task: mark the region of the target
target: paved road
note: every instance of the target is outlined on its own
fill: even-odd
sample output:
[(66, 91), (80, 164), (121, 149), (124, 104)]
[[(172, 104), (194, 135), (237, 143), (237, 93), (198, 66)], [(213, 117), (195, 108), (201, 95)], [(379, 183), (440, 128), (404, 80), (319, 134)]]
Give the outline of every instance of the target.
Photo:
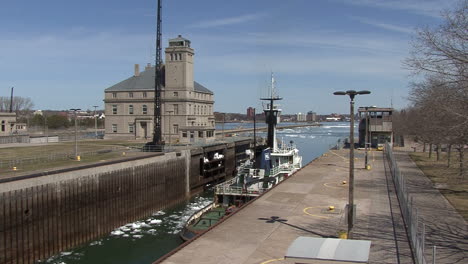
[[(323, 237), (337, 237), (339, 230), (347, 230), (343, 211), (348, 198), (347, 186), (341, 183), (348, 178), (348, 167), (347, 150), (330, 152), (311, 163), (293, 176), (280, 184), (217, 226), (161, 262), (169, 264), (176, 263), (240, 263), (244, 264), (277, 263), (287, 263), (283, 258), (289, 245), (299, 236)], [(355, 226), (354, 239), (371, 240), (370, 263), (413, 263), (411, 254), (393, 185), (381, 152), (376, 152), (371, 156), (372, 170), (358, 169), (363, 167), (363, 152), (357, 150), (355, 202), (357, 206), (357, 217)], [(339, 213), (327, 213), (326, 207), (333, 205), (338, 209)]]

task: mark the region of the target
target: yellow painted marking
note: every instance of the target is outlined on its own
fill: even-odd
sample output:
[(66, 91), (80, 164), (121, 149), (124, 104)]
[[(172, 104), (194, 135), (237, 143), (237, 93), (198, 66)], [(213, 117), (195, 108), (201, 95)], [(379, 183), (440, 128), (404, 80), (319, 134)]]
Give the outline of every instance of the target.
[(314, 207), (307, 207), (303, 209), (303, 212), (308, 215), (315, 217), (323, 218), (328, 219), (329, 217), (318, 215), (312, 214), (306, 211), (309, 209), (316, 208), (325, 207), (327, 206), (316, 206)]
[(331, 153), (343, 159), (343, 160), (348, 162), (348, 159), (330, 150)]
[(264, 262), (260, 263), (261, 264), (265, 264), (273, 262), (280, 261), (284, 260), (284, 258), (277, 258), (279, 259), (274, 259), (268, 260)]

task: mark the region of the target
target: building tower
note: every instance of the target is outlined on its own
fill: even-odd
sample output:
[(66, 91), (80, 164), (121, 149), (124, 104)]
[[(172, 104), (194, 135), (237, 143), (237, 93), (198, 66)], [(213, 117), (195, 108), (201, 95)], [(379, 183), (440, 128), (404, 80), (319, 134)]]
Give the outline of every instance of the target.
[(190, 40), (186, 39), (179, 35), (177, 38), (169, 40), (169, 47), (165, 48), (166, 58), (166, 74), (165, 89), (173, 91), (180, 90), (185, 90), (193, 91), (194, 87), (193, 68), (193, 62), (194, 50), (190, 46)]

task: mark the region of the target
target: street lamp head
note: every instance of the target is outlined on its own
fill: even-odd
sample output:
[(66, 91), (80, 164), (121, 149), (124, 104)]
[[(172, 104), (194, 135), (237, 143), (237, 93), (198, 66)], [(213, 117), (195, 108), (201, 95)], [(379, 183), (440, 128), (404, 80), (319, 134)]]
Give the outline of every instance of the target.
[(367, 90), (360, 90), (362, 91), (358, 91), (357, 94), (362, 95), (366, 94), (370, 94), (371, 92)]
[(337, 91), (332, 94), (336, 95), (346, 95), (346, 92), (342, 91)]

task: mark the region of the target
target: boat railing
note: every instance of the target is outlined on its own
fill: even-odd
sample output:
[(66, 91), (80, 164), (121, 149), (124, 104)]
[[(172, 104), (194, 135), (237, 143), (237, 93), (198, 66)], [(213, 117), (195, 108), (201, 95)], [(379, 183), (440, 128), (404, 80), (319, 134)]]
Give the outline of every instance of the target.
[(255, 196), (253, 195), (258, 195), (264, 192), (268, 188), (249, 188), (251, 187), (244, 188), (241, 186), (235, 186), (237, 183), (238, 177), (233, 178), (223, 183), (222, 183), (215, 186), (215, 193), (218, 194), (224, 194), (245, 195), (249, 195)]
[(212, 209), (215, 205), (215, 203), (213, 202), (211, 203), (195, 213), (187, 220), (187, 226), (192, 224), (198, 219), (206, 212)]
[(295, 170), (300, 168), (300, 164), (284, 164), (277, 167), (272, 168), (270, 171), (270, 177), (274, 176), (280, 173), (290, 173), (294, 171)]
[(283, 153), (288, 153), (297, 149), (295, 145), (296, 144), (290, 144), (284, 145), (284, 144), (282, 145), (278, 148), (277, 148), (275, 152), (285, 154)]
[(225, 185), (221, 186), (216, 186), (215, 193), (219, 195), (240, 195), (253, 196), (257, 196), (269, 189), (267, 188), (245, 188), (236, 186), (232, 186)]

